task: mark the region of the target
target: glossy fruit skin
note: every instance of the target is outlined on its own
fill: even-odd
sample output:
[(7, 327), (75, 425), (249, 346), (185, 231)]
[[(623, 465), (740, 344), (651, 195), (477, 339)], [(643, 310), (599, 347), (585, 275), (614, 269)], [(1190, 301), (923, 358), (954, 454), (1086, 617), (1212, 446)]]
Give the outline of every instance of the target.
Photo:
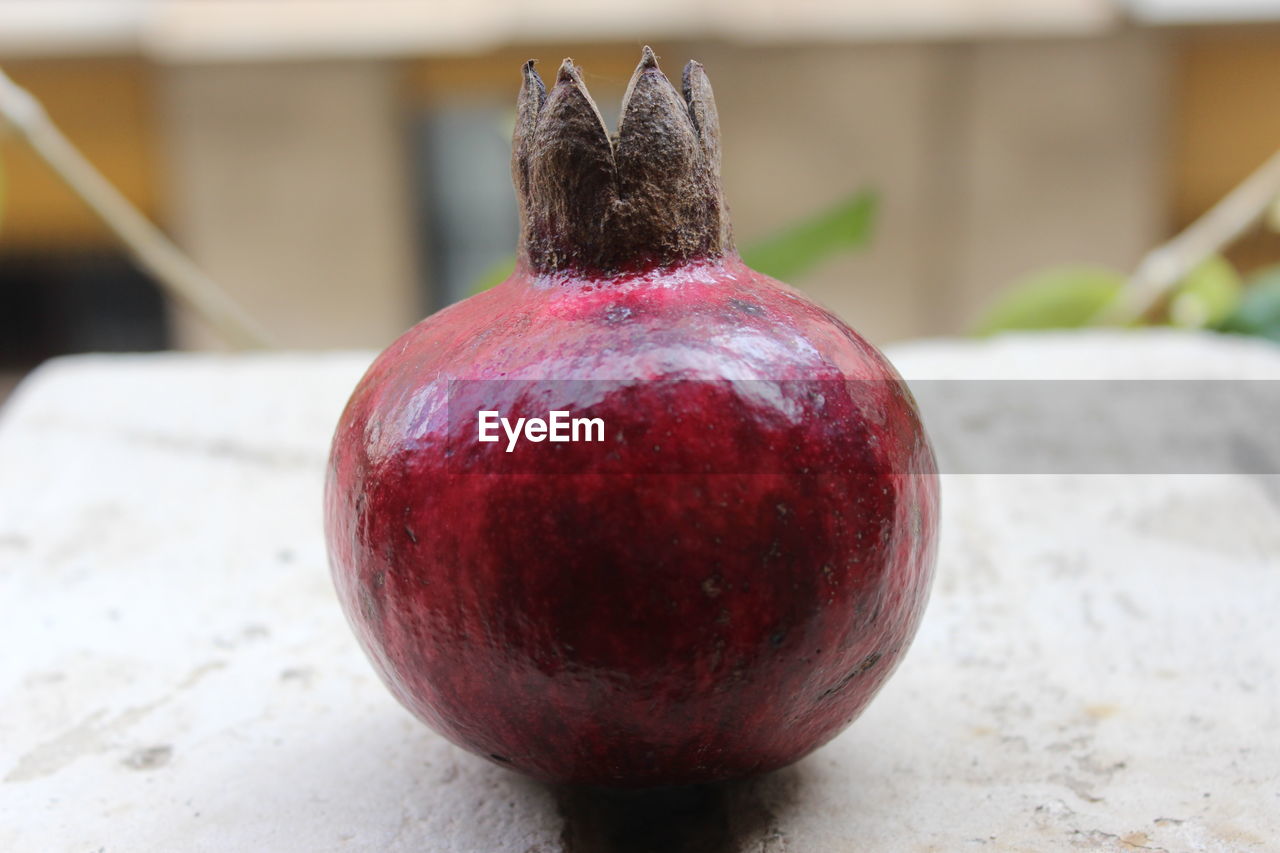
[[(502, 285), (426, 318), (380, 355), (354, 392), (334, 437), (326, 488), (326, 530), (335, 588), (359, 641), (390, 690), (415, 715), (463, 748), (547, 781), (634, 787), (689, 784), (741, 777), (790, 764), (832, 738), (858, 715), (896, 667), (923, 615), (935, 559), (939, 489), (933, 456), (908, 391), (884, 357), (830, 313), (731, 256), (628, 276), (594, 279), (517, 273)], [(559, 445), (579, 465), (570, 473), (489, 473), (484, 461), (504, 448), (448, 432), (448, 379), (538, 380), (619, 379), (617, 391), (590, 399), (550, 399), (547, 406), (602, 416), (609, 429), (640, 430), (644, 438), (614, 446), (605, 465), (598, 444)], [(776, 379), (788, 404), (727, 392), (725, 383), (653, 380)], [(844, 397), (803, 392), (815, 381), (850, 389)], [(663, 452), (681, 457), (671, 473), (652, 473)], [(576, 385), (552, 381), (542, 391), (571, 398)]]

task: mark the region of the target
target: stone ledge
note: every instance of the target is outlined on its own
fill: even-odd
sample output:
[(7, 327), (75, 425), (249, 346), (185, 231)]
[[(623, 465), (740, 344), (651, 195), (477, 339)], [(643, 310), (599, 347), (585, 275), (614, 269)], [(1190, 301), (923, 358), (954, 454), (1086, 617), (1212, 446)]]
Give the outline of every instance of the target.
[[(549, 790), (461, 752), (410, 719), (378, 683), (348, 633), (330, 589), (321, 538), (319, 496), (330, 430), (370, 354), (83, 357), (52, 362), (22, 387), (0, 415), (0, 599), (8, 604), (0, 683), (0, 850), (528, 851), (673, 849), (777, 851), (1036, 850), (1266, 850), (1280, 837), (1280, 632), (1280, 501), (1260, 477), (949, 476), (945, 478), (942, 555), (930, 613), (905, 664), (862, 718), (828, 747), (779, 774), (708, 792), (617, 800)], [(1247, 340), (1156, 333), (1057, 335), (978, 342), (920, 342), (890, 352), (906, 376), (1280, 377), (1280, 349)]]

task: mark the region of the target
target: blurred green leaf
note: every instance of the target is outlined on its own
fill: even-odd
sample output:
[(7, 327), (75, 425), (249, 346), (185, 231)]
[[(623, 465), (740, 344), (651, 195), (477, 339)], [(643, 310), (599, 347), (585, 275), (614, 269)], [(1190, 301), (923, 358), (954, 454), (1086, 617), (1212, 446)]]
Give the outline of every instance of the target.
[(516, 260), (515, 256), (511, 255), (494, 264), (479, 277), (472, 288), (472, 295), (487, 290), (500, 284), (508, 278), (515, 270)]
[(1207, 258), (1191, 271), (1175, 289), (1170, 299), (1168, 313), (1171, 325), (1187, 328), (1199, 328), (1217, 326), (1230, 316), (1240, 302), (1243, 288), (1240, 276), (1234, 266), (1222, 256), (1216, 254)]
[(742, 252), (743, 262), (757, 271), (784, 281), (792, 281), (839, 252), (864, 246), (870, 239), (879, 200), (874, 191), (864, 190), (833, 207), (787, 228), (771, 237), (756, 243)]
[(1125, 276), (1109, 269), (1094, 267), (1074, 266), (1047, 269), (1023, 279), (1001, 297), (987, 313), (976, 329), (978, 335), (988, 335), (1003, 331), (1072, 328), (1087, 326), (1115, 297), (1125, 283)]
[(1223, 321), (1219, 327), (1224, 331), (1257, 336), (1280, 342), (1280, 265), (1266, 268), (1250, 276), (1241, 299), (1232, 314)]

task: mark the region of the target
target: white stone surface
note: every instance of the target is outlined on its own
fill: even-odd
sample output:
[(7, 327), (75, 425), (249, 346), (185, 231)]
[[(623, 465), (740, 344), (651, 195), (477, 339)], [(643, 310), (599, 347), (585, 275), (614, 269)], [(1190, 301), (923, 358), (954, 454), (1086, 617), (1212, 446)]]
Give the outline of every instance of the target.
[[(688, 799), (605, 799), (547, 789), (459, 751), (411, 719), (377, 682), (346, 628), (329, 584), (320, 528), (320, 487), (330, 429), (369, 355), (82, 357), (55, 361), (22, 386), (0, 416), (0, 851), (493, 851), (676, 850), (723, 851), (1280, 850), (1280, 491), (1271, 477), (948, 476), (944, 483), (944, 531), (938, 579), (924, 626), (906, 662), (862, 718), (834, 743), (779, 774)], [(1280, 349), (1245, 341), (1173, 334), (1092, 334), (907, 345), (891, 353), (907, 376), (1280, 377)]]

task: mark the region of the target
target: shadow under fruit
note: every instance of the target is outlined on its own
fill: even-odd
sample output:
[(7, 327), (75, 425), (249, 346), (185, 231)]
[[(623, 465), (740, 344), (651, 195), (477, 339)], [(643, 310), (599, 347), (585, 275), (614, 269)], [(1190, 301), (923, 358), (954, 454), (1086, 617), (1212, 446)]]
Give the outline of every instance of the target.
[[(792, 763), (835, 736), (857, 716), (896, 667), (922, 616), (934, 565), (938, 492), (933, 456), (907, 388), (881, 354), (839, 320), (792, 289), (745, 267), (735, 252), (719, 177), (719, 129), (711, 91), (701, 65), (689, 63), (677, 92), (647, 48), (625, 95), (618, 134), (611, 138), (575, 67), (566, 60), (549, 92), (528, 63), (519, 102), (512, 166), (523, 221), (517, 271), (501, 285), (426, 318), (381, 354), (358, 385), (336, 430), (326, 485), (326, 531), (334, 580), (348, 620), (383, 680), (405, 707), (455, 743), (501, 764), (549, 781), (623, 787), (684, 785), (743, 777)], [(604, 422), (602, 442), (479, 443), (475, 421), (482, 408), (512, 419), (562, 410)]]

